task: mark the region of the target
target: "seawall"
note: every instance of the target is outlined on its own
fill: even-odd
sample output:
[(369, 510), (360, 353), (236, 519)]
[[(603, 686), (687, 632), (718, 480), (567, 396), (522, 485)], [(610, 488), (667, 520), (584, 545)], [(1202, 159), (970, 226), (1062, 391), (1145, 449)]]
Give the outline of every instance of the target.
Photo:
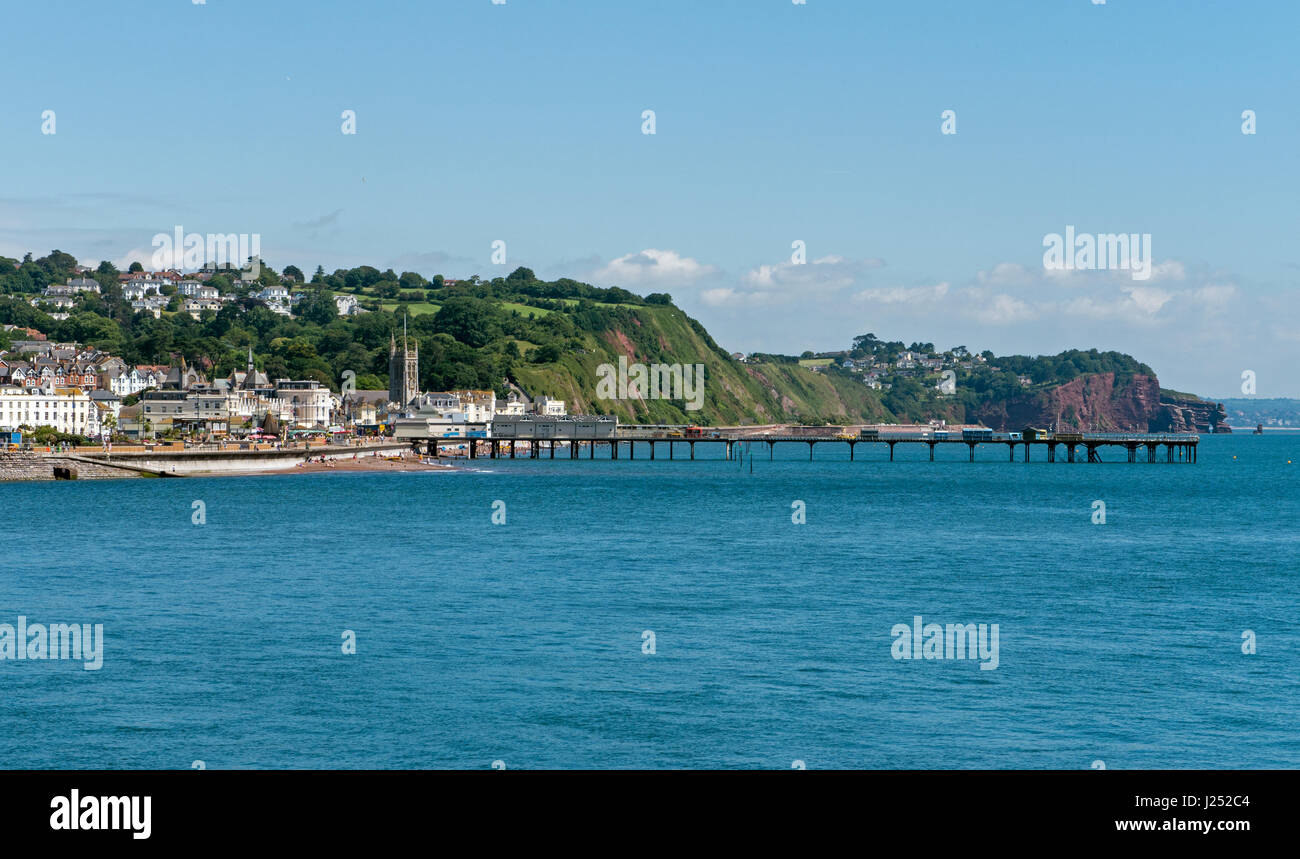
[(115, 479), (144, 476), (140, 473), (93, 462), (86, 462), (62, 455), (31, 452), (0, 452), (0, 482), (55, 480), (55, 468), (75, 469), (76, 479)]
[(268, 472), (290, 470), (306, 459), (350, 459), (355, 456), (394, 455), (410, 450), (410, 443), (392, 443), (357, 447), (327, 446), (258, 450), (170, 450), (105, 452), (96, 450), (59, 454), (27, 451), (0, 453), (0, 481), (31, 481), (56, 479), (56, 469), (70, 469), (77, 479), (116, 479), (138, 477), (176, 477)]

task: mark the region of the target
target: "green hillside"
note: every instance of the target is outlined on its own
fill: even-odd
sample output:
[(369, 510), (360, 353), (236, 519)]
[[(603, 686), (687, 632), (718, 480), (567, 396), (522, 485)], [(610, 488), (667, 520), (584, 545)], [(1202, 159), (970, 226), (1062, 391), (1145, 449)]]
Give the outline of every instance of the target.
[[(760, 424), (796, 421), (806, 423), (842, 423), (891, 419), (877, 396), (860, 383), (814, 372), (795, 363), (741, 363), (718, 346), (699, 323), (674, 306), (610, 307), (587, 307), (579, 336), (581, 349), (569, 349), (554, 361), (539, 364), (521, 363), (514, 365), (513, 379), (528, 393), (567, 400), (570, 410), (617, 414), (621, 420), (642, 423)], [(685, 400), (597, 400), (597, 387), (602, 363), (617, 366), (620, 354), (628, 356), (629, 363), (704, 365), (703, 409), (690, 411)]]
[[(502, 278), (453, 280), (363, 266), (326, 273), (319, 266), (310, 281), (292, 264), (278, 272), (263, 259), (257, 283), (247, 283), (231, 270), (204, 275), (224, 298), (219, 310), (181, 313), (175, 286), (163, 287), (172, 305), (158, 318), (125, 300), (121, 274), (109, 261), (81, 270), (72, 256), (55, 250), (44, 258), (0, 259), (0, 323), (43, 332), (50, 340), (82, 343), (134, 364), (179, 364), (182, 360), (214, 379), (244, 368), (251, 348), (258, 368), (274, 379), (316, 380), (337, 390), (346, 373), (354, 373), (359, 389), (386, 389), (390, 344), (405, 330), (418, 346), (421, 390), (492, 389), (504, 397), (515, 385), (530, 395), (564, 399), (570, 412), (613, 413), (625, 422), (724, 425), (781, 423), (840, 424), (945, 420), (959, 422), (1034, 398), (1079, 378), (1113, 375), (1114, 398), (1133, 387), (1135, 379), (1153, 375), (1149, 367), (1119, 353), (1071, 350), (1055, 356), (1004, 356), (882, 340), (865, 333), (842, 351), (792, 356), (753, 354), (739, 361), (717, 344), (699, 322), (674, 305), (669, 294), (637, 295), (617, 287), (601, 288), (565, 278), (548, 283), (523, 267)], [(705, 365), (702, 408), (688, 409), (686, 399), (600, 399), (601, 365), (618, 366), (619, 358), (645, 365)], [(56, 319), (44, 289), (80, 275), (98, 281), (102, 292), (79, 292), (66, 319)], [(263, 285), (285, 284), (296, 297), (288, 314), (274, 312), (257, 295)], [(351, 294), (367, 313), (339, 318), (334, 298)], [(25, 335), (0, 332), (0, 347)]]

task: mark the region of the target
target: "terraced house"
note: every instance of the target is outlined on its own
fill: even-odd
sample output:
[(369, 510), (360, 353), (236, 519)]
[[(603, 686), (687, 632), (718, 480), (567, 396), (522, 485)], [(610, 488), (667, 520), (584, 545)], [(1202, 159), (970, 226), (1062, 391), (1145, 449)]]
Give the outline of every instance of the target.
[(10, 385), (0, 386), (0, 429), (13, 431), (23, 427), (51, 426), (58, 432), (93, 437), (101, 435), (100, 409), (95, 406), (88, 394), (75, 388), (27, 388)]

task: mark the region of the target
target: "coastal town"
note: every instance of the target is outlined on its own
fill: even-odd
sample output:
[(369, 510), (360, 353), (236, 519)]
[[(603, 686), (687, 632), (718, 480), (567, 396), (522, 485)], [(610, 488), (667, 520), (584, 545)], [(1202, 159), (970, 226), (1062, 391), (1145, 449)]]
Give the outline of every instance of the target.
[[(953, 441), (997, 441), (1025, 451), (1058, 432), (1067, 446), (1079, 432), (1134, 432), (1220, 432), (1221, 406), (1163, 391), (1148, 366), (1120, 354), (1073, 350), (1054, 356), (1009, 356), (859, 335), (848, 349), (795, 355), (723, 352), (662, 293), (645, 296), (563, 280), (546, 284), (524, 267), (504, 278), (459, 280), (365, 267), (306, 276), (293, 264), (278, 272), (255, 256), (243, 270), (227, 263), (184, 271), (85, 265), (55, 250), (41, 259), (10, 260), (0, 333), (0, 439), (5, 451), (67, 456), (124, 455), (131, 451), (302, 451), (290, 465), (307, 463), (309, 449), (328, 445), (323, 461), (355, 447), (404, 459), (489, 456), (594, 455), (598, 447), (617, 460), (622, 443), (635, 459), (637, 442), (664, 442), (685, 441), (688, 457), (718, 441), (729, 460), (741, 441), (834, 441), (870, 445), (924, 442), (933, 450)], [(76, 461), (14, 462), (15, 476), (102, 473)], [(636, 362), (653, 353), (692, 357), (689, 365)], [(256, 456), (258, 468), (283, 467), (282, 458)], [(139, 465), (145, 473), (162, 473), (159, 462)], [(186, 462), (193, 471), (216, 463)]]
[(419, 392), (415, 380), (418, 376), (418, 347), (393, 341), (389, 390), (333, 390), (316, 380), (272, 379), (256, 369), (251, 349), (246, 368), (223, 378), (211, 378), (182, 361), (175, 365), (128, 365), (119, 358), (78, 344), (50, 342), (36, 330), (21, 330), (28, 339), (13, 341), (7, 350), (0, 351), (0, 432), (6, 433), (10, 446), (20, 445), (24, 436), (42, 442), (137, 442), (146, 440), (289, 439), (304, 437), (390, 437), (403, 420), (417, 421), (423, 433), (446, 437), (484, 437), (494, 415), (565, 415), (565, 402), (543, 396), (531, 400), (515, 392), (502, 399), (492, 390)]
[[(54, 342), (36, 328), (3, 325), (10, 346), (0, 350), (0, 429), (11, 447), (28, 443), (128, 443), (157, 440), (185, 441), (331, 439), (395, 437), (488, 438), (494, 418), (533, 414), (550, 417), (567, 416), (565, 401), (543, 395), (531, 396), (504, 379), (513, 390), (501, 397), (489, 388), (421, 392), (418, 343), (392, 332), (389, 351), (389, 387), (385, 390), (358, 390), (344, 383), (337, 392), (317, 379), (270, 378), (257, 368), (251, 348), (244, 368), (216, 378), (203, 367), (187, 365), (183, 358), (173, 364), (130, 364), (118, 356), (75, 342)], [(196, 320), (242, 298), (253, 299), (278, 316), (290, 317), (307, 296), (291, 278), (268, 284), (241, 270), (211, 266), (186, 274), (176, 270), (148, 271), (139, 266), (115, 276), (132, 311), (154, 316), (183, 313)], [(874, 390), (889, 389), (891, 375), (913, 376), (950, 367), (969, 369), (988, 360), (961, 347), (939, 354), (928, 344), (889, 343), (868, 335), (855, 342), (853, 351), (804, 355), (799, 364), (818, 374), (833, 362)], [(76, 266), (76, 276), (46, 286), (27, 302), (55, 321), (65, 320), (88, 296), (100, 296), (103, 288), (87, 266)], [(354, 294), (331, 295), (339, 318), (368, 313)], [(760, 356), (734, 355), (741, 363), (754, 363)], [(1022, 375), (1017, 382), (1028, 386), (1032, 380)], [(942, 378), (934, 389), (944, 393)]]

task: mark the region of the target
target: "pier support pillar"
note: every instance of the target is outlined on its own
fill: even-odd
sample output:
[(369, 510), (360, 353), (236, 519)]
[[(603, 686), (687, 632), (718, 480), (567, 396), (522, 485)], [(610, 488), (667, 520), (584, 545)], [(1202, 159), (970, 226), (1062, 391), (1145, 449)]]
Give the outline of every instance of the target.
[(1136, 462), (1136, 444), (1126, 444), (1127, 452), (1127, 461), (1131, 464)]
[(1029, 464), (1030, 460), (1030, 451), (1031, 445), (1027, 440), (1024, 444), (1024, 462)]
[(969, 454), (969, 461), (973, 463), (975, 460), (975, 444), (968, 442)]
[(552, 461), (555, 457), (555, 440), (553, 439), (548, 442), (549, 452), (549, 457)]
[(629, 441), (629, 459), (634, 461), (635, 457), (635, 441)]
[(690, 452), (690, 460), (694, 461), (694, 449), (695, 441), (689, 442)]
[(655, 456), (655, 443), (652, 439), (650, 442), (650, 460), (654, 462)]
[(611, 459), (616, 461), (619, 457), (619, 444), (617, 440), (611, 440), (610, 444), (611, 452)]
[(1048, 463), (1055, 463), (1056, 443), (1048, 443)]
[(855, 442), (851, 441), (849, 442), (850, 452), (850, 461), (853, 462), (855, 458)]
[(1168, 463), (1174, 463), (1174, 445), (1166, 443), (1167, 453), (1167, 459)]
[(774, 442), (769, 441), (769, 461), (772, 461), (774, 456)]
[(1096, 445), (1087, 445), (1087, 459), (1088, 463), (1099, 463), (1100, 459), (1097, 453), (1097, 449)]
[(674, 442), (670, 441), (670, 460), (674, 460)]
[(1008, 445), (1009, 451), (1009, 462), (1015, 462), (1015, 443), (1013, 442)]
[(894, 461), (894, 448), (896, 443), (891, 441), (892, 442), (888, 442), (889, 450), (889, 458), (891, 462)]
[(589, 459), (594, 460), (594, 454), (596, 442), (594, 441), (589, 442)]
[(809, 460), (812, 461), (813, 459), (813, 450), (815, 442), (808, 442), (809, 448)]
[(1157, 446), (1154, 444), (1148, 444), (1147, 447), (1148, 459), (1148, 463), (1156, 463), (1156, 450)]
[(1072, 444), (1067, 445), (1068, 463), (1075, 463), (1076, 459), (1075, 455), (1076, 451), (1076, 445)]
[[(934, 463), (935, 457), (935, 453), (936, 443), (932, 442), (928, 442), (929, 452), (929, 461)], [(892, 444), (891, 446), (891, 453), (892, 451)]]

